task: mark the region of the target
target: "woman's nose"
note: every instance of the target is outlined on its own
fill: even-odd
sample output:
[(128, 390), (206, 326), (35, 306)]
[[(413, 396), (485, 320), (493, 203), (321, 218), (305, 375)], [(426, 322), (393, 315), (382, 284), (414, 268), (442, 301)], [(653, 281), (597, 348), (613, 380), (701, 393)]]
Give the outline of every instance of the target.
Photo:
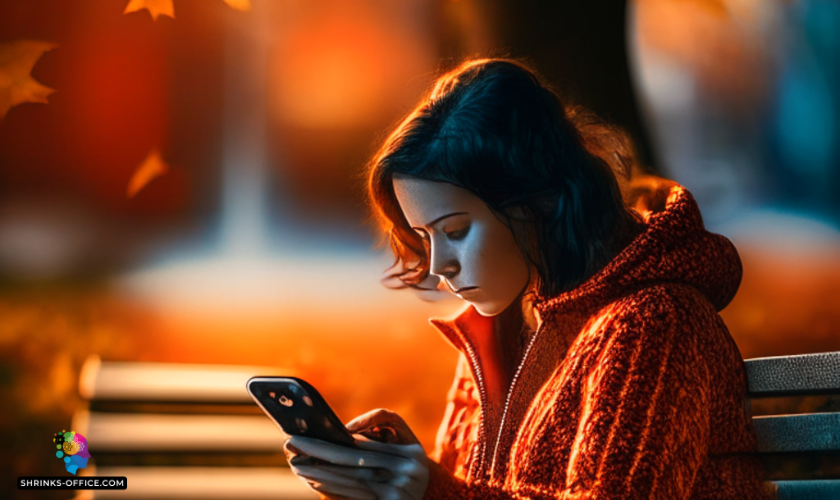
[(461, 268), (457, 259), (453, 255), (448, 255), (444, 252), (437, 250), (433, 247), (431, 251), (429, 272), (433, 274), (441, 276), (447, 279), (452, 279), (458, 274)]

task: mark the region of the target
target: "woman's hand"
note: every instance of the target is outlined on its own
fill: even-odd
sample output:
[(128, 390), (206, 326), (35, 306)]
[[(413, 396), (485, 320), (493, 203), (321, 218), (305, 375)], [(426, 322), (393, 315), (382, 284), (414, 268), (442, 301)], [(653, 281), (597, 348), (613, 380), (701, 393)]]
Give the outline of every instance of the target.
[[(387, 410), (375, 410), (355, 419), (347, 425), (348, 430), (357, 434), (356, 448), (342, 446), (307, 437), (293, 436), (287, 441), (285, 446), (293, 472), (307, 482), (311, 488), (329, 497), (365, 500), (421, 500), (425, 493), (429, 478), (428, 459), (421, 445), (405, 422), (396, 414)], [(368, 439), (373, 436), (386, 442)], [(312, 463), (312, 457), (319, 462)]]

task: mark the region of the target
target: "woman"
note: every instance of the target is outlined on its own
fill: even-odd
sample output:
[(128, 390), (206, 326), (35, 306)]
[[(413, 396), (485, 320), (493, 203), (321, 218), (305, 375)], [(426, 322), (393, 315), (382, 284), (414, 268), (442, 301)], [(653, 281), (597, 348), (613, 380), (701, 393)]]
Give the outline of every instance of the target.
[(696, 203), (684, 187), (657, 180), (627, 186), (625, 201), (617, 179), (629, 177), (629, 160), (621, 137), (586, 114), (569, 111), (529, 68), (505, 59), (470, 61), (440, 78), (430, 93), (389, 137), (369, 168), (369, 194), (399, 262), (393, 275), (408, 286), (432, 290), (440, 280), (468, 304), (454, 319), (431, 321), (462, 352), (434, 454), (429, 459), (402, 418), (382, 409), (355, 419), (347, 428), (359, 434), (360, 451), (293, 436), (287, 444), (293, 470), (316, 490), (329, 497), (431, 499), (764, 499), (761, 468), (750, 456), (756, 442), (744, 408), (745, 378), (741, 356), (717, 312), (732, 300), (741, 280), (739, 255), (726, 238), (705, 231)]

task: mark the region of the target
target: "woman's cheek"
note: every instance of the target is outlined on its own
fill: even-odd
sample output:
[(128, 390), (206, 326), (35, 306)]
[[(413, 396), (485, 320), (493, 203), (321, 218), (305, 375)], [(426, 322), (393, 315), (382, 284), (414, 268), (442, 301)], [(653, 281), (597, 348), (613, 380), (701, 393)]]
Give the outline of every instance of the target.
[[(488, 260), (488, 256), (492, 254), (492, 243), (482, 226), (478, 226), (473, 232), (472, 240), (469, 246), (471, 250), (471, 257), (469, 263), (475, 277), (481, 278), (485, 269), (492, 264)], [(480, 286), (477, 282), (474, 285)]]
[(473, 241), (471, 247), (462, 264), (462, 269), (466, 271), (463, 282), (467, 285), (472, 286), (477, 286), (483, 289), (487, 289), (488, 287), (492, 287), (492, 283), (489, 283), (487, 278), (489, 263), (487, 258), (488, 254), (488, 249), (483, 241)]

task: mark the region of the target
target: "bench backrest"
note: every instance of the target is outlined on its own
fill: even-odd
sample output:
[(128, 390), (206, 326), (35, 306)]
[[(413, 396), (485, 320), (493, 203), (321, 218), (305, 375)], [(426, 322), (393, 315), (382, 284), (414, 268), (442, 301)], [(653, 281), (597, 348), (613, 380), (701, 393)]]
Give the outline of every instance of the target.
[[(158, 498), (310, 500), (317, 497), (289, 469), (282, 448), (284, 436), (253, 402), (245, 388), (247, 379), (257, 375), (295, 375), (289, 371), (266, 367), (104, 362), (91, 356), (83, 367), (80, 379), (80, 393), (88, 402), (88, 409), (75, 414), (70, 429), (85, 435), (93, 458), (89, 467), (80, 471), (81, 475), (124, 476), (128, 478), (128, 489), (119, 496), (139, 500)], [(106, 496), (109, 492), (78, 492), (76, 500), (85, 500)]]
[(749, 359), (745, 361), (750, 401), (754, 414), (763, 413), (752, 418), (761, 459), (775, 486), (778, 500), (821, 499), (840, 499), (840, 397), (840, 352)]

